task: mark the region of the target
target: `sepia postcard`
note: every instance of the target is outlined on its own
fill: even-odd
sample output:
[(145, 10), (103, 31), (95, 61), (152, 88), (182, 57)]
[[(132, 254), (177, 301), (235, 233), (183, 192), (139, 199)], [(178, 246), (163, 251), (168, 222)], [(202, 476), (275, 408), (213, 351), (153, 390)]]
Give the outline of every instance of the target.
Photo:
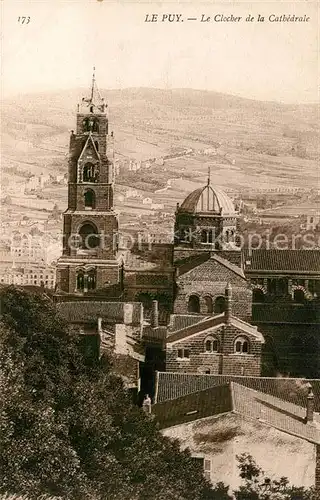
[(320, 500), (320, 82), (319, 1), (199, 1), (69, 0), (1, 0), (1, 42), (0, 377), (0, 500)]

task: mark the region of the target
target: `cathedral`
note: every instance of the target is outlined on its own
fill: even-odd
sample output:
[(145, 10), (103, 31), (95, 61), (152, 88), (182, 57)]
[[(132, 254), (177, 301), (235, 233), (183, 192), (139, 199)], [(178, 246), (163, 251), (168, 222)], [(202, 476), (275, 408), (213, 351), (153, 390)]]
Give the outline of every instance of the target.
[[(231, 199), (222, 191), (211, 184), (210, 175), (202, 187), (192, 192), (176, 207), (173, 243), (136, 244), (129, 253), (119, 248), (118, 218), (114, 210), (114, 136), (109, 130), (107, 105), (101, 96), (93, 76), (90, 97), (84, 98), (78, 106), (75, 131), (71, 131), (69, 151), (68, 190), (68, 207), (63, 216), (63, 252), (57, 264), (57, 282), (55, 297), (60, 312), (74, 330), (82, 336), (84, 346), (92, 356), (101, 356), (106, 349), (113, 353), (116, 369), (129, 387), (152, 393), (155, 371), (248, 376), (257, 377), (282, 373), (298, 376), (319, 376), (320, 322), (320, 250), (254, 250), (249, 253), (239, 245), (238, 223), (239, 215)], [(309, 355), (309, 362), (303, 374), (304, 355)]]

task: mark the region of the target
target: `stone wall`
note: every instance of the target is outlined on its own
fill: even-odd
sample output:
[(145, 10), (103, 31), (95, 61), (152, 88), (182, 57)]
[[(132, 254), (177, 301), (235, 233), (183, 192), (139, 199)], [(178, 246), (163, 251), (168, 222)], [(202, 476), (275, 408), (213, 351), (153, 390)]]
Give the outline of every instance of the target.
[[(191, 336), (173, 344), (167, 344), (166, 351), (166, 371), (172, 372), (197, 373), (203, 373), (233, 375), (260, 376), (261, 372), (261, 343), (246, 335), (245, 333), (231, 325), (223, 325), (219, 329), (209, 330), (200, 334)], [(235, 340), (240, 336), (244, 336), (248, 338), (250, 345), (248, 354), (243, 353), (239, 354), (234, 354), (234, 348)], [(219, 352), (205, 353), (205, 341), (208, 336), (217, 339), (219, 344)], [(179, 358), (178, 354), (180, 349), (187, 349), (189, 352), (189, 358)]]

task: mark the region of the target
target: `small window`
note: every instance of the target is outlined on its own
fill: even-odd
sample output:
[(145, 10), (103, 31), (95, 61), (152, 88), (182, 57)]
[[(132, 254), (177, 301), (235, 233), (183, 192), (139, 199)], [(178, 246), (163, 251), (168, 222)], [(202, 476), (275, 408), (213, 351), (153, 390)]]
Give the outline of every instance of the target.
[(208, 337), (205, 341), (205, 352), (210, 353), (219, 351), (219, 343), (217, 339), (213, 337)]
[(190, 355), (190, 350), (188, 349), (178, 349), (178, 358), (181, 359), (189, 359)]
[(211, 460), (207, 459), (205, 459), (204, 462), (204, 471), (211, 471)]
[(305, 299), (304, 291), (301, 289), (296, 289), (294, 292), (294, 301), (297, 303), (304, 303)]
[(244, 337), (238, 337), (235, 342), (234, 351), (238, 354), (248, 354), (249, 352), (249, 344), (248, 340)]
[(193, 313), (200, 313), (200, 300), (198, 296), (196, 295), (192, 295), (189, 297), (188, 304), (188, 312)]
[(210, 369), (205, 369), (204, 372), (204, 374), (210, 374), (210, 372), (211, 374)]
[(226, 308), (226, 300), (224, 296), (218, 296), (215, 301), (214, 307), (214, 311), (216, 314), (220, 314), (224, 312)]
[(205, 298), (204, 296), (204, 300), (206, 308), (206, 313), (211, 314), (213, 313), (213, 305), (212, 298), (210, 296), (206, 296)]

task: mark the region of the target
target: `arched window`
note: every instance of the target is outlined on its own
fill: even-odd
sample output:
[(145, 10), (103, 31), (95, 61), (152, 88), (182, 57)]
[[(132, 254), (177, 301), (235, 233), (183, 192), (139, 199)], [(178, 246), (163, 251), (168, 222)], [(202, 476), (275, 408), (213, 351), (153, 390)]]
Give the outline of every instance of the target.
[(234, 347), (234, 352), (238, 354), (248, 354), (249, 352), (249, 344), (248, 340), (244, 337), (238, 337), (235, 342)]
[(88, 250), (94, 248), (96, 248), (99, 244), (99, 238), (97, 229), (93, 224), (89, 223), (85, 223), (80, 229), (79, 234), (81, 237), (81, 248), (84, 249)]
[(295, 291), (294, 289), (294, 297), (293, 297), (295, 302), (300, 303), (304, 303), (305, 299), (304, 291), (300, 289), (296, 289)]
[(86, 209), (94, 209), (95, 207), (95, 195), (94, 191), (90, 190), (87, 190), (84, 195), (84, 204)]
[(225, 311), (226, 307), (226, 301), (224, 296), (218, 296), (215, 300), (214, 308), (214, 312), (218, 314), (222, 313)]
[(87, 275), (87, 288), (88, 290), (92, 290), (96, 288), (96, 274), (95, 270), (90, 270)]
[(272, 294), (276, 294), (277, 286), (277, 280), (272, 278), (269, 278), (267, 281), (267, 285), (268, 293), (274, 295)]
[(225, 233), (225, 241), (228, 243), (229, 242), (230, 234), (228, 229)]
[(213, 337), (209, 336), (211, 337), (207, 337), (205, 341), (205, 352), (210, 353), (219, 352), (219, 343), (217, 338)]
[(288, 280), (285, 278), (280, 278), (277, 283), (277, 295), (283, 296), (288, 294)]
[(189, 297), (188, 304), (188, 312), (193, 313), (199, 313), (200, 311), (200, 301), (198, 296), (196, 295), (192, 295)]
[(83, 271), (79, 271), (77, 274), (76, 283), (76, 289), (80, 291), (83, 291), (84, 289), (84, 284), (85, 286), (84, 279), (84, 273)]
[(263, 290), (259, 289), (260, 288), (255, 288), (254, 290), (253, 288), (253, 292), (252, 301), (255, 303), (263, 303), (265, 298)]
[(96, 169), (94, 164), (90, 162), (88, 162), (84, 165), (83, 172), (83, 182), (97, 182), (97, 174)]
[(207, 230), (202, 230), (201, 233), (201, 242), (203, 243), (207, 243), (208, 241), (208, 234)]
[(205, 296), (204, 299), (206, 307), (206, 311), (208, 314), (212, 314), (213, 312), (213, 302), (211, 297), (209, 296)]

